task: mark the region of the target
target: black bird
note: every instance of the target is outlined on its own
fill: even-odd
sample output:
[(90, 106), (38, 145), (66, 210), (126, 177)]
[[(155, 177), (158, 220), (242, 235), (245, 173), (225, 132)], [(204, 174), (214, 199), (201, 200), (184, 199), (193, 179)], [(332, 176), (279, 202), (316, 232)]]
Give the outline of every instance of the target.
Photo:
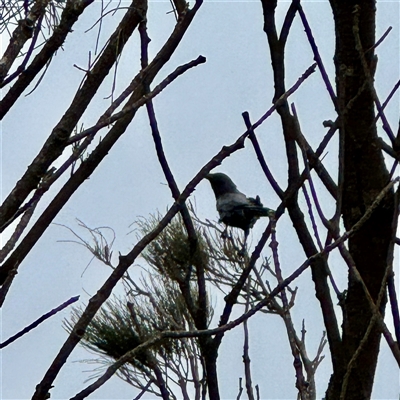
[(257, 220), (261, 217), (273, 217), (274, 211), (268, 208), (264, 207), (260, 200), (259, 195), (254, 198), (248, 197), (237, 189), (236, 185), (233, 182), (226, 174), (220, 173), (209, 173), (205, 178), (209, 180), (216, 198), (216, 205), (220, 218), (220, 222), (222, 222), (228, 226), (241, 228), (245, 234), (245, 243), (250, 230), (254, 225)]

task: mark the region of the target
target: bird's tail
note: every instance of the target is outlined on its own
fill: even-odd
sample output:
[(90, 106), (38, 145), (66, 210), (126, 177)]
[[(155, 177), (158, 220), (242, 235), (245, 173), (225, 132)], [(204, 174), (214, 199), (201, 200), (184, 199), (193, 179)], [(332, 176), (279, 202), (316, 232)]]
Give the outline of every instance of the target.
[(262, 204), (259, 196), (256, 196), (256, 198), (248, 198), (251, 204), (247, 205), (245, 208), (250, 211), (256, 216), (261, 217), (265, 216), (266, 217), (271, 217), (275, 214), (274, 210), (270, 209), (266, 207), (263, 207), (263, 204)]
[(247, 206), (244, 208), (254, 214), (254, 216), (263, 217), (271, 217), (275, 214), (274, 210), (265, 207), (257, 206), (249, 206), (251, 205)]

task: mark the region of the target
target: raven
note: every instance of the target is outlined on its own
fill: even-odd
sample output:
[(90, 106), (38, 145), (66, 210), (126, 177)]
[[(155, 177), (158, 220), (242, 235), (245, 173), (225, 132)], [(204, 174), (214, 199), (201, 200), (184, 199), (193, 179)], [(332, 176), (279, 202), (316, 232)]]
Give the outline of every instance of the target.
[(245, 234), (245, 243), (249, 232), (249, 231), (260, 217), (270, 217), (274, 215), (274, 210), (264, 207), (260, 200), (259, 195), (254, 198), (248, 197), (237, 189), (236, 185), (233, 182), (226, 174), (220, 173), (210, 173), (204, 177), (210, 182), (216, 198), (216, 205), (220, 218), (221, 222), (228, 226), (241, 228)]

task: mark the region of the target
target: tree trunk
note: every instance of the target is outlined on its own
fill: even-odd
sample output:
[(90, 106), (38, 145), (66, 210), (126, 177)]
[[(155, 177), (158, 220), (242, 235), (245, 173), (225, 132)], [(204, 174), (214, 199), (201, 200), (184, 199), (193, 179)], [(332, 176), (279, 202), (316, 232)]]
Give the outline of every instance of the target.
[(204, 362), (204, 366), (206, 374), (207, 385), (209, 394), (209, 400), (220, 400), (220, 399), (217, 370), (217, 366), (218, 350), (219, 344), (216, 344), (212, 338), (206, 336), (202, 337), (199, 337), (199, 341), (201, 352)]
[[(389, 176), (377, 140), (373, 94), (362, 64), (362, 58), (356, 47), (355, 1), (331, 1), (335, 21), (336, 47), (335, 54), (336, 82), (341, 123), (340, 134), (344, 144), (342, 153), (343, 161), (342, 212), (346, 230), (350, 229), (361, 217), (389, 181)], [(391, 192), (374, 212), (368, 221), (349, 241), (348, 246), (356, 266), (362, 277), (372, 297), (376, 301), (385, 272), (388, 250), (392, 234), (391, 229), (393, 214), (393, 193)], [(372, 313), (362, 288), (353, 275), (349, 272), (347, 296), (344, 307), (343, 330), (343, 362), (333, 373), (326, 396), (327, 400), (340, 398), (344, 376), (349, 362), (359, 346), (371, 321)], [(370, 399), (379, 349), (381, 334), (376, 323), (363, 346), (348, 379), (345, 399)], [(365, 0), (359, 3), (359, 36), (361, 40), (363, 56), (368, 66), (369, 72), (372, 78), (376, 61), (373, 50), (365, 52), (375, 44), (375, 0)], [(383, 314), (386, 302), (384, 298), (379, 308)], [(349, 101), (353, 99), (353, 104), (348, 108)]]

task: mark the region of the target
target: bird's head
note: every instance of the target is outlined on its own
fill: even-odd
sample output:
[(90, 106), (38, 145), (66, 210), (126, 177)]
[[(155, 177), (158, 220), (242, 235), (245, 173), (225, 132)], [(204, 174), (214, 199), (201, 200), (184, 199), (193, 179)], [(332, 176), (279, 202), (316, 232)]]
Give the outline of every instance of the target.
[(217, 199), (221, 196), (228, 193), (237, 193), (238, 191), (236, 186), (230, 178), (226, 174), (222, 173), (209, 173), (205, 177), (210, 183)]

